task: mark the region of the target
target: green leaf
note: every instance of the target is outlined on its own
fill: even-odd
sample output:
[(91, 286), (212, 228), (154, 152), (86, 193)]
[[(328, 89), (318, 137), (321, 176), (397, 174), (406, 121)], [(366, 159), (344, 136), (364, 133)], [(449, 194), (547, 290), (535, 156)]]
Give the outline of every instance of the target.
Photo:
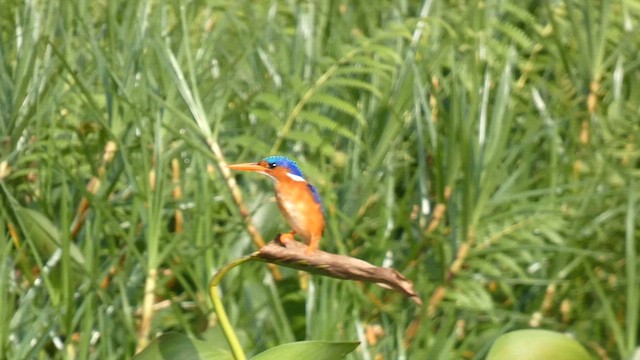
[(269, 108), (273, 110), (281, 110), (284, 106), (284, 102), (281, 97), (275, 94), (271, 93), (262, 93), (255, 97), (255, 103), (261, 103), (265, 105)]
[[(46, 258), (50, 257), (61, 245), (61, 237), (59, 229), (45, 216), (36, 210), (26, 208), (18, 207), (16, 213), (24, 225), (26, 234), (33, 242)], [(70, 254), (75, 263), (80, 265), (84, 265), (85, 261), (81, 251), (74, 243), (70, 243)]]
[(362, 90), (367, 91), (371, 93), (378, 98), (382, 98), (382, 93), (374, 86), (367, 82), (356, 79), (340, 77), (336, 78), (327, 81), (326, 85), (328, 86), (345, 87), (349, 87)]
[(522, 30), (513, 25), (506, 23), (501, 22), (497, 22), (494, 26), (500, 31), (506, 35), (519, 46), (522, 50), (530, 50), (533, 46), (533, 42), (527, 34)]
[(373, 75), (377, 76), (381, 78), (385, 81), (390, 81), (391, 79), (390, 75), (392, 69), (387, 68), (383, 69), (376, 67), (368, 66), (364, 66), (360, 64), (352, 65), (344, 66), (340, 67), (336, 72), (337, 75)]
[(546, 330), (536, 329), (527, 329), (510, 332), (499, 337), (492, 346), (486, 359), (491, 360), (515, 359), (526, 360), (548, 359), (563, 360), (587, 360), (591, 359), (588, 353), (581, 344), (569, 337), (560, 333)]
[(355, 134), (334, 120), (330, 118), (317, 113), (312, 112), (308, 111), (302, 111), (299, 115), (299, 117), (305, 120), (315, 124), (321, 127), (343, 136), (354, 141), (358, 140)]
[(160, 336), (153, 341), (142, 351), (132, 358), (134, 360), (147, 360), (170, 359), (193, 360), (201, 359), (204, 360), (222, 360), (233, 359), (231, 353), (226, 350), (218, 348), (216, 346), (204, 341), (192, 339), (185, 335), (178, 333), (168, 333)]
[(341, 99), (335, 96), (329, 94), (323, 93), (319, 93), (314, 96), (310, 101), (310, 103), (316, 103), (330, 107), (335, 109), (344, 113), (352, 116), (358, 120), (364, 125), (364, 120), (361, 115), (360, 111), (354, 106), (348, 102)]
[(340, 342), (318, 341), (303, 341), (301, 342), (289, 343), (278, 346), (265, 351), (252, 358), (252, 360), (276, 360), (295, 359), (318, 360), (332, 360), (342, 358), (354, 350), (359, 344), (359, 342)]

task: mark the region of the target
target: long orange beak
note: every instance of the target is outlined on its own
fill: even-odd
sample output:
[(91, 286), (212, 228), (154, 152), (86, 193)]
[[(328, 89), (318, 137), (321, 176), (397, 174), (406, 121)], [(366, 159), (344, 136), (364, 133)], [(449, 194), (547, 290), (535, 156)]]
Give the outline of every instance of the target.
[(227, 167), (233, 170), (252, 171), (256, 171), (263, 172), (268, 169), (267, 168), (256, 163), (241, 163), (243, 164), (239, 164), (227, 165)]

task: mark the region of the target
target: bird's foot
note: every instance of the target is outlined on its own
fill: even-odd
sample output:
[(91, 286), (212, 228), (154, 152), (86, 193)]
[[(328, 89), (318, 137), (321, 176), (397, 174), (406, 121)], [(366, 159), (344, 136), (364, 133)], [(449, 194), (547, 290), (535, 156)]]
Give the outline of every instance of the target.
[(312, 239), (309, 243), (305, 253), (307, 256), (312, 254), (313, 253), (318, 249), (319, 241), (314, 239)]
[(290, 233), (280, 234), (279, 238), (278, 236), (278, 240), (283, 246), (286, 242), (290, 241), (293, 241), (294, 239), (294, 232), (292, 232)]

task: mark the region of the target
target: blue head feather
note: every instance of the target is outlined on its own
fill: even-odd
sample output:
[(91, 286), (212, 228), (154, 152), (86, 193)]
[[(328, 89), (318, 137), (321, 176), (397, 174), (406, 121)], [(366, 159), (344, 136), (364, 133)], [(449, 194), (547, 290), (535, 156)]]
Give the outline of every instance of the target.
[[(279, 167), (283, 167), (289, 170), (291, 174), (299, 176), (304, 178), (303, 174), (296, 162), (286, 157), (282, 156), (270, 156), (263, 159), (265, 161), (269, 164), (274, 164)], [(314, 186), (307, 182), (307, 185), (313, 196), (315, 201), (319, 204), (323, 205), (321, 198), (319, 194)]]
[(279, 167), (287, 168), (292, 174), (305, 178), (304, 177), (296, 162), (286, 157), (282, 156), (270, 156), (263, 159), (265, 161), (269, 164), (274, 164)]

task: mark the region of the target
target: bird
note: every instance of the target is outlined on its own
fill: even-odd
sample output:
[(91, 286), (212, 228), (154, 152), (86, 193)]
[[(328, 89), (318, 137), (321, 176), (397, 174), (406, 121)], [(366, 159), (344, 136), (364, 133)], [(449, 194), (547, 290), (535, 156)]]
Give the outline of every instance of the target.
[(280, 241), (284, 242), (293, 239), (296, 234), (302, 237), (307, 244), (306, 254), (309, 255), (319, 248), (319, 242), (324, 234), (325, 224), (324, 212), (322, 200), (316, 188), (305, 179), (303, 174), (295, 161), (283, 156), (268, 156), (255, 163), (243, 163), (226, 166), (232, 170), (251, 171), (271, 178), (275, 184), (275, 195), (279, 209), (292, 231), (280, 236)]

